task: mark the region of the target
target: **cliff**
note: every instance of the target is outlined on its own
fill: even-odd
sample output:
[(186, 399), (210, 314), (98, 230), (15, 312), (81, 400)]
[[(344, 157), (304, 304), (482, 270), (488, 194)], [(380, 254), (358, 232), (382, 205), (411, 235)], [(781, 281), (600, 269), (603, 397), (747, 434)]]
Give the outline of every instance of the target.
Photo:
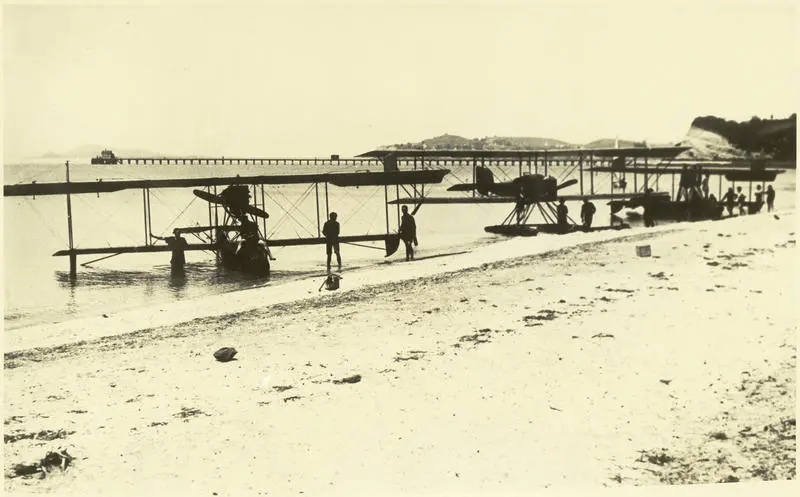
[(738, 122), (713, 116), (706, 116), (695, 118), (681, 145), (691, 146), (693, 148), (685, 154), (690, 157), (703, 158), (770, 158), (780, 160), (796, 160), (796, 114), (792, 114), (788, 119), (761, 119), (754, 116), (750, 121)]

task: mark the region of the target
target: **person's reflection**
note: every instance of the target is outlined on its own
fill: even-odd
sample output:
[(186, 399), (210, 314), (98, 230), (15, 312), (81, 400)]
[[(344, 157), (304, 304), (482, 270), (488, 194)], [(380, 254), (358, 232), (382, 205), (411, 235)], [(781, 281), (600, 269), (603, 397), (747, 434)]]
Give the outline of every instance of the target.
[(183, 295), (187, 280), (185, 272), (182, 268), (176, 271), (174, 267), (171, 271), (169, 281), (169, 287), (171, 291), (176, 297), (181, 298)]

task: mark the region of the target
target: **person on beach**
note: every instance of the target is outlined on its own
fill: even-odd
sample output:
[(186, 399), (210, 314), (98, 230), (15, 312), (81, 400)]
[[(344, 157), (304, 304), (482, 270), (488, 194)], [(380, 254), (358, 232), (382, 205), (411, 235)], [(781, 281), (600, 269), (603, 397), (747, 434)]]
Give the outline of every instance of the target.
[(709, 197), (709, 184), (710, 174), (706, 173), (703, 178), (702, 183), (702, 189), (704, 199)]
[(722, 208), (719, 204), (715, 196), (716, 195), (711, 194), (707, 200), (707, 204), (710, 215), (714, 219), (718, 219), (721, 215)]
[(559, 198), (559, 203), (557, 207), (557, 221), (558, 225), (562, 228), (566, 228), (568, 223), (568, 209), (563, 198)]
[(733, 210), (736, 200), (736, 195), (733, 188), (734, 187), (730, 187), (722, 199), (728, 212), (728, 217), (733, 216)]
[(400, 237), (404, 242), (406, 254), (406, 261), (413, 260), (414, 258), (414, 250), (412, 244), (416, 246), (418, 243), (416, 235), (416, 226), (414, 216), (408, 212), (408, 208), (404, 205), (402, 208), (402, 213), (401, 222), (399, 230)]
[(584, 228), (588, 231), (591, 227), (593, 217), (596, 211), (596, 207), (589, 201), (588, 197), (584, 197), (582, 206), (581, 211), (581, 218)]
[(772, 185), (768, 185), (766, 192), (766, 201), (768, 209), (768, 212), (771, 212), (773, 209), (775, 197), (775, 190), (774, 190)]
[(756, 185), (756, 191), (754, 195), (755, 199), (754, 213), (759, 212), (764, 202), (763, 198), (764, 196), (761, 185)]
[(689, 191), (692, 182), (691, 178), (691, 174), (688, 170), (688, 166), (684, 164), (681, 171), (679, 179), (679, 189), (677, 195), (676, 202), (680, 202), (684, 196), (688, 201)]
[(737, 202), (740, 216), (746, 214), (745, 209), (746, 199), (742, 191), (742, 187), (740, 186), (741, 187), (737, 187), (737, 191), (738, 195)]
[(653, 217), (653, 202), (652, 195), (653, 189), (650, 188), (645, 191), (642, 202), (643, 210), (643, 218), (645, 227), (654, 227), (655, 225)]
[(341, 270), (341, 265), (342, 265), (340, 253), (339, 243), (340, 225), (337, 220), (337, 213), (331, 212), (328, 220), (323, 226), (322, 232), (326, 240), (327, 270), (330, 272), (332, 252), (335, 252), (339, 270)]

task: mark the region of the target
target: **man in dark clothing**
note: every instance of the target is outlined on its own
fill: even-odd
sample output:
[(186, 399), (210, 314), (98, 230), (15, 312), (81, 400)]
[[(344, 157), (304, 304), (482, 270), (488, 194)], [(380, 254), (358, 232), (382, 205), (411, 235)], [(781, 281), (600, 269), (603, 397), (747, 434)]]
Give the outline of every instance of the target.
[(181, 235), (178, 229), (174, 229), (172, 237), (161, 237), (151, 234), (152, 237), (166, 242), (171, 251), (172, 255), (170, 262), (171, 266), (171, 271), (173, 274), (178, 273), (182, 274), (184, 270), (185, 260), (185, 249), (188, 248), (188, 242)]
[(403, 241), (405, 245), (406, 255), (406, 260), (414, 260), (414, 252), (412, 244), (414, 245), (418, 245), (416, 234), (416, 226), (414, 216), (410, 214), (409, 215), (407, 206), (402, 206), (402, 213), (401, 222), (399, 230), (400, 237)]
[(258, 240), (259, 236), (258, 224), (255, 222), (248, 219), (246, 215), (239, 218), (240, 226), (240, 235), (243, 241), (244, 240), (254, 239)]
[(756, 186), (756, 191), (754, 195), (755, 199), (755, 205), (752, 206), (753, 213), (761, 212), (759, 211), (764, 203), (764, 193), (760, 184)]
[(686, 197), (688, 201), (689, 192), (692, 182), (692, 175), (688, 168), (684, 163), (679, 178), (679, 188), (676, 200), (678, 202), (680, 202), (682, 198)]
[(733, 216), (733, 210), (736, 200), (736, 196), (734, 191), (731, 186), (726, 193), (722, 198), (722, 200), (728, 212), (728, 216)]
[(768, 210), (770, 213), (773, 209), (775, 197), (775, 191), (772, 186), (773, 185), (768, 185), (766, 192), (766, 199)]
[(653, 206), (652, 204), (653, 200), (651, 194), (653, 190), (651, 189), (647, 189), (644, 194), (642, 202), (643, 210), (643, 218), (645, 227), (654, 227), (655, 225), (653, 218)]
[(341, 270), (341, 259), (339, 245), (340, 224), (336, 221), (337, 215), (334, 211), (329, 215), (329, 220), (324, 224), (322, 232), (325, 237), (326, 241), (327, 267), (328, 271), (330, 271), (331, 260), (332, 252), (335, 252), (339, 270)]
[(588, 197), (584, 197), (582, 206), (581, 211), (581, 218), (584, 228), (588, 231), (591, 227), (593, 217), (596, 211), (596, 207), (589, 201)]
[(557, 207), (557, 221), (560, 228), (566, 228), (568, 223), (568, 209), (564, 202), (565, 202), (563, 198), (559, 198), (559, 203)]

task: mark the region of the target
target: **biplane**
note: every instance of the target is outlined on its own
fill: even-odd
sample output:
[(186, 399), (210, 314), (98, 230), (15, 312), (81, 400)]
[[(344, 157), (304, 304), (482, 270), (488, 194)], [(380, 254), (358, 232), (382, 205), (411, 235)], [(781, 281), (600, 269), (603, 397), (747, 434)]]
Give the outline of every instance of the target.
[[(768, 167), (765, 161), (756, 160), (747, 162), (682, 160), (672, 163), (661, 164), (656, 167), (647, 169), (622, 162), (614, 164), (610, 167), (600, 166), (593, 168), (595, 172), (608, 172), (613, 175), (632, 174), (634, 178), (644, 175), (643, 190), (651, 190), (650, 185), (657, 185), (660, 178), (668, 175), (672, 190), (653, 196), (610, 201), (611, 212), (616, 213), (625, 208), (635, 209), (648, 202), (649, 215), (656, 219), (684, 221), (689, 220), (721, 219), (725, 206), (723, 200), (723, 179), (729, 182), (731, 191), (735, 191), (737, 182), (748, 184), (748, 192), (745, 207), (750, 214), (758, 212), (763, 202), (753, 199), (753, 183), (760, 183), (762, 188), (786, 170)], [(709, 180), (711, 176), (717, 178), (717, 196), (713, 193)], [(676, 191), (676, 178), (678, 182)]]
[[(648, 169), (648, 158), (668, 160), (685, 151), (689, 147), (655, 147), (651, 148), (613, 148), (513, 150), (377, 150), (366, 153), (361, 157), (378, 157), (384, 160), (413, 159), (438, 164), (472, 164), (472, 182), (452, 185), (448, 190), (454, 192), (472, 192), (472, 196), (446, 197), (426, 197), (425, 202), (431, 204), (511, 203), (515, 205), (500, 225), (485, 226), (485, 232), (514, 236), (530, 236), (542, 232), (561, 234), (577, 230), (579, 226), (567, 215), (567, 223), (558, 222), (556, 201), (592, 200), (596, 199), (641, 202), (643, 198), (668, 198), (669, 193), (628, 190), (624, 178), (619, 178), (612, 184), (610, 193), (595, 193), (595, 163), (610, 163), (612, 167), (627, 158), (634, 160), (644, 159), (644, 169)], [(518, 176), (506, 182), (497, 182), (487, 165), (518, 165)], [(547, 173), (555, 163), (567, 166), (564, 178), (576, 172), (578, 177), (561, 181)], [(622, 228), (628, 226), (622, 223), (612, 226), (598, 226), (582, 230), (589, 231)], [(561, 190), (579, 184), (579, 194), (563, 194)], [(538, 211), (543, 223), (529, 223), (530, 218)], [(415, 203), (415, 197), (394, 200), (393, 203)], [(588, 172), (589, 193), (584, 191), (584, 171)], [(543, 174), (538, 173), (541, 166)]]
[[(127, 253), (172, 252), (172, 271), (182, 271), (185, 251), (207, 251), (215, 253), (218, 261), (225, 266), (255, 276), (269, 275), (271, 255), (270, 247), (277, 247), (322, 244), (326, 242), (320, 231), (321, 202), (324, 202), (325, 215), (327, 220), (329, 202), (328, 185), (343, 187), (383, 186), (386, 200), (386, 229), (384, 233), (340, 236), (339, 243), (375, 242), (383, 240), (386, 256), (392, 255), (399, 247), (399, 235), (391, 232), (388, 202), (389, 186), (405, 187), (439, 183), (449, 171), (445, 169), (406, 171), (395, 170), (221, 177), (71, 182), (69, 177), (69, 162), (65, 182), (4, 185), (4, 196), (22, 196), (65, 195), (67, 200), (68, 248), (57, 251), (52, 255), (69, 257), (71, 278), (77, 274), (77, 256), (104, 255), (101, 259)], [(71, 195), (114, 193), (125, 190), (142, 190), (145, 242), (140, 245), (130, 245), (86, 248), (77, 246), (73, 238)], [(316, 197), (317, 237), (267, 238), (267, 223), (268, 216), (265, 203), (265, 189), (273, 185), (313, 184)], [(152, 234), (151, 189), (187, 189), (187, 199), (200, 198), (208, 203), (208, 224), (174, 228), (172, 236), (162, 237)], [(191, 233), (199, 243), (190, 243), (182, 237)]]

